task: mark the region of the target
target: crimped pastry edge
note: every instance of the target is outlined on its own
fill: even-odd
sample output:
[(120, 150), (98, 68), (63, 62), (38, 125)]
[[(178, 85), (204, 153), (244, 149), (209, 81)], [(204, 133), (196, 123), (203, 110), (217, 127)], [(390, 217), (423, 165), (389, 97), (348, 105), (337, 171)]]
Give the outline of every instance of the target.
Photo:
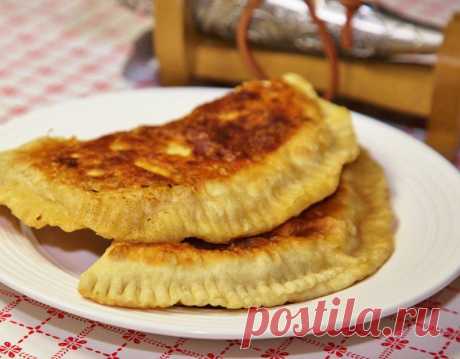
[[(39, 171), (26, 165), (18, 166), (14, 160), (14, 151), (0, 154), (0, 170), (4, 174), (0, 181), (0, 202), (8, 206), (16, 216), (29, 226), (40, 228), (46, 225), (55, 225), (66, 231), (72, 231), (83, 228), (90, 228), (103, 237), (134, 241), (157, 242), (178, 242), (187, 237), (198, 237), (213, 243), (225, 243), (233, 238), (253, 235), (267, 231), (298, 214), (306, 207), (323, 199), (336, 190), (343, 165), (354, 160), (359, 151), (348, 110), (321, 100), (317, 100), (325, 116), (327, 128), (314, 130), (303, 128), (287, 143), (274, 153), (269, 155), (262, 166), (256, 164), (242, 170), (224, 181), (210, 181), (200, 189), (183, 186), (174, 186), (169, 194), (141, 192), (129, 192), (89, 193), (80, 189), (61, 184), (49, 183)], [(289, 84), (313, 98), (318, 99), (310, 85), (298, 76), (290, 74), (283, 77)], [(326, 141), (330, 130), (334, 134), (332, 144)], [(40, 140), (25, 146), (40, 146)], [(319, 145), (321, 137), (327, 142), (323, 146)]]
[(273, 306), (310, 299), (343, 289), (375, 272), (388, 258), (393, 251), (394, 218), (389, 200), (389, 193), (382, 169), (364, 152), (359, 159), (345, 170), (344, 177), (351, 176), (352, 188), (345, 200), (350, 203), (327, 233), (314, 233), (306, 238), (288, 237), (270, 242), (260, 247), (233, 250), (215, 251), (198, 250), (186, 244), (135, 244), (114, 242), (100, 259), (81, 276), (79, 290), (82, 296), (102, 304), (139, 308), (169, 307), (178, 304), (190, 306), (218, 306), (234, 309), (255, 306)]

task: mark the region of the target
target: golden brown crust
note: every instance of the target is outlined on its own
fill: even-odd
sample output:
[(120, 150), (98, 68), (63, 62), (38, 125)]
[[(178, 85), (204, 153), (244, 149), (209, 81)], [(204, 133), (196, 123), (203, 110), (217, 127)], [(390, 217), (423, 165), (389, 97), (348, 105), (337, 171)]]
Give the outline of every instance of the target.
[[(89, 141), (49, 139), (36, 148), (23, 153), (24, 160), (30, 163), (51, 180), (79, 187), (103, 190), (184, 184), (197, 186), (210, 179), (227, 177), (247, 166), (262, 161), (266, 155), (276, 150), (290, 139), (302, 125), (314, 127), (322, 121), (317, 103), (282, 80), (264, 81), (247, 82), (224, 97), (200, 106), (182, 119), (160, 126), (143, 126), (130, 131), (115, 133)], [(304, 107), (310, 107), (308, 113), (304, 111)]]
[(0, 203), (8, 206), (16, 216), (28, 225), (39, 228), (45, 225), (55, 225), (67, 231), (89, 228), (106, 238), (151, 242), (178, 242), (187, 237), (198, 237), (213, 243), (227, 242), (233, 238), (253, 235), (267, 231), (298, 214), (306, 207), (324, 198), (336, 189), (343, 165), (355, 159), (359, 151), (348, 111), (317, 98), (308, 83), (296, 76), (288, 75), (281, 81), (248, 83), (239, 90), (209, 104), (203, 105), (182, 120), (158, 127), (142, 127), (132, 131), (109, 135), (93, 141), (83, 142), (62, 139), (42, 138), (12, 151), (0, 153)]
[(103, 304), (146, 308), (171, 306), (177, 304), (202, 306), (209, 305), (236, 308), (262, 305), (271, 306), (308, 299), (342, 289), (375, 272), (392, 253), (394, 220), (389, 201), (389, 195), (383, 171), (364, 151), (358, 160), (345, 168), (339, 188), (335, 194), (303, 212), (272, 231), (261, 236), (237, 240), (229, 244), (217, 245), (196, 241), (174, 244), (151, 244), (114, 242), (97, 262), (82, 275), (79, 287), (81, 295)]

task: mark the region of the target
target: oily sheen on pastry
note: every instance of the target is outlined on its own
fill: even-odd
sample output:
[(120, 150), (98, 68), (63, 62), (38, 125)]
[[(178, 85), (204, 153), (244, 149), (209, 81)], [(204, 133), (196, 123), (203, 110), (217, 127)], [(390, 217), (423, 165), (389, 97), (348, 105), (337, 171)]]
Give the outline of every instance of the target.
[(393, 239), (394, 219), (389, 200), (389, 193), (382, 168), (363, 150), (358, 160), (345, 168), (337, 193), (309, 208), (272, 231), (262, 235), (218, 245), (191, 240), (181, 243), (143, 243), (113, 242), (102, 257), (81, 276), (79, 290), (82, 296), (103, 304), (137, 308), (169, 307), (178, 304), (189, 306), (219, 306), (227, 308), (243, 308), (253, 306), (274, 306), (320, 296), (343, 289), (373, 273), (386, 261), (393, 251)]
[[(318, 99), (308, 83), (292, 73), (276, 80), (247, 82), (221, 98), (201, 106), (182, 118), (161, 126), (144, 126), (125, 132), (113, 133), (91, 141), (44, 137), (11, 151), (0, 154), (0, 203), (9, 207), (15, 215), (27, 225), (38, 228), (48, 225), (58, 226), (67, 232), (88, 227), (103, 237), (142, 242), (178, 242), (188, 237), (198, 237), (207, 242), (224, 243), (236, 237), (255, 235), (272, 229), (335, 191), (343, 165), (354, 160), (359, 152), (348, 111)], [(107, 118), (94, 121), (111, 121)]]

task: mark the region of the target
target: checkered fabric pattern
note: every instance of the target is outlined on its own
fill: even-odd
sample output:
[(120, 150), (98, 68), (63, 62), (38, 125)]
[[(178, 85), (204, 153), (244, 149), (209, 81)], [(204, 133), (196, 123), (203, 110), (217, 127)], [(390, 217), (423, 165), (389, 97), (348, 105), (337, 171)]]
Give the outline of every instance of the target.
[[(251, 348), (242, 352), (239, 340), (212, 341), (188, 339), (147, 334), (132, 330), (119, 328), (85, 319), (69, 314), (35, 301), (0, 285), (0, 357), (33, 359), (34, 358), (68, 359), (79, 358), (134, 358), (138, 359), (151, 358), (193, 358), (212, 359), (235, 358), (264, 358), (269, 359), (312, 358), (401, 359), (418, 358), (437, 359), (460, 358), (460, 278), (442, 291), (419, 305), (426, 308), (441, 308), (439, 324), (440, 335), (431, 337), (418, 337), (415, 331), (417, 323), (408, 320), (400, 337), (361, 338), (356, 336), (350, 337), (313, 337), (293, 338), (253, 341)], [(383, 320), (383, 326), (393, 325), (394, 318), (390, 317)]]
[(0, 0), (0, 73), (0, 123), (26, 112), (33, 108), (75, 97), (126, 88), (131, 85), (122, 76), (121, 70), (128, 56), (133, 39), (149, 26), (150, 20), (145, 17), (137, 16), (111, 0), (98, 1), (26, 0), (28, 1)]
[[(196, 340), (147, 334), (111, 326), (75, 316), (35, 301), (0, 284), (0, 358), (51, 358), (55, 359), (90, 358), (206, 358), (210, 359), (243, 357), (280, 359), (289, 358), (378, 358), (382, 359), (411, 358), (460, 358), (460, 282), (460, 278), (421, 305), (428, 307), (441, 307), (440, 336), (420, 338), (415, 333), (416, 323), (408, 322), (401, 337), (376, 338), (310, 337), (255, 341), (251, 349), (241, 352), (238, 341), (218, 341)], [(135, 39), (150, 26), (150, 19), (131, 12), (113, 0), (0, 0), (0, 103), (0, 124), (37, 107), (71, 98), (103, 92), (143, 86), (155, 83), (155, 75), (134, 69), (130, 80), (123, 76), (125, 65)], [(386, 318), (384, 325), (392, 324), (393, 318)], [(392, 3), (416, 3), (409, 0)]]

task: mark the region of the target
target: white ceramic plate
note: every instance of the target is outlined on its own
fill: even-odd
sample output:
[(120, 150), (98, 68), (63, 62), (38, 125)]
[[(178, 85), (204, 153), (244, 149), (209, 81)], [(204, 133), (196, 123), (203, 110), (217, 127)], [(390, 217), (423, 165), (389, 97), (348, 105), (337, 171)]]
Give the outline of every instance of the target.
[[(460, 177), (456, 169), (427, 147), (402, 132), (358, 114), (353, 114), (354, 122), (360, 141), (384, 167), (392, 189), (392, 199), (399, 221), (394, 255), (375, 275), (341, 292), (322, 298), (329, 301), (337, 295), (344, 302), (348, 297), (356, 298), (354, 317), (362, 307), (381, 308), (385, 315), (393, 313), (400, 307), (415, 304), (439, 290), (460, 273), (460, 225), (457, 219), (460, 209)], [(77, 291), (78, 274), (97, 258), (107, 244), (86, 230), (67, 235), (56, 228), (33, 231), (19, 225), (4, 208), (0, 212), (0, 280), (11, 287), (39, 301), (78, 315), (111, 324), (159, 334), (212, 339), (240, 338), (245, 324), (245, 311), (232, 311), (220, 309), (178, 308), (143, 311), (102, 306), (81, 298)], [(168, 88), (113, 94), (76, 101), (37, 111), (15, 120), (0, 128), (0, 150), (11, 148), (40, 135), (51, 134), (89, 138), (111, 131), (130, 128), (140, 124), (158, 124), (187, 112), (196, 105), (222, 94), (226, 90), (203, 88)], [(289, 305), (293, 311), (306, 305), (313, 309), (318, 299), (307, 302)]]

